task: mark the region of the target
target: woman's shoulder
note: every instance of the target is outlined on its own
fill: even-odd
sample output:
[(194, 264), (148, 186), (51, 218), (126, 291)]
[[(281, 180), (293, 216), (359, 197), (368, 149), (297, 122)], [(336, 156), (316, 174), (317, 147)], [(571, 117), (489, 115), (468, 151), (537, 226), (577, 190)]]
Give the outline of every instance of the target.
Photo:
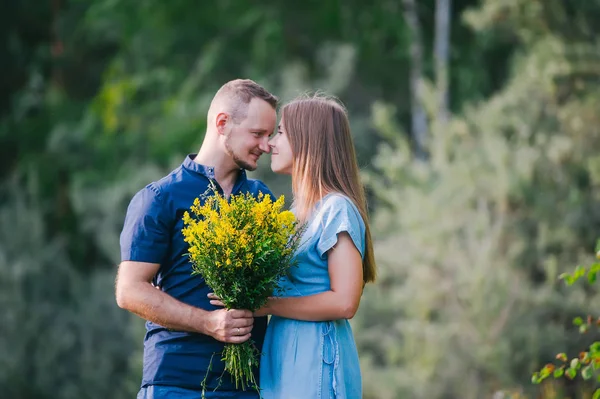
[(363, 228), (364, 222), (358, 208), (350, 198), (344, 194), (335, 192), (336, 193), (330, 193), (323, 197), (316, 208), (314, 218), (325, 224), (331, 223), (337, 220), (346, 220), (358, 224)]
[(340, 193), (334, 192), (328, 194), (321, 199), (317, 209), (320, 213), (324, 214), (330, 212), (337, 212), (349, 210), (360, 214), (359, 210), (351, 199), (347, 195)]
[(362, 255), (364, 251), (365, 223), (357, 207), (349, 197), (343, 194), (337, 193), (331, 193), (323, 198), (315, 216), (315, 224), (312, 225), (320, 227), (317, 242), (317, 249), (321, 258), (324, 258), (325, 254), (337, 241), (338, 234), (342, 232), (347, 232)]

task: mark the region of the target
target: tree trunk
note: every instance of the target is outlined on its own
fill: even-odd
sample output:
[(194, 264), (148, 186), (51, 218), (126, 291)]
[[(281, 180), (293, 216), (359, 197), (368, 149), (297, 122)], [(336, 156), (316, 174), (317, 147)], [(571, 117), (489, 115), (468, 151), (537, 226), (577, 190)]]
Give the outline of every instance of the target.
[(423, 104), (424, 81), (423, 80), (423, 47), (421, 29), (418, 17), (416, 2), (415, 0), (404, 0), (404, 17), (411, 32), (410, 57), (411, 57), (410, 78), (411, 118), (411, 131), (412, 137), (415, 143), (415, 152), (418, 159), (426, 159), (426, 144), (428, 132), (427, 119)]
[(449, 55), (450, 31), (450, 18), (451, 0), (436, 0), (435, 31), (434, 53), (436, 80), (436, 97), (437, 101), (436, 118), (437, 129), (444, 129), (449, 119), (449, 67), (448, 63)]
[(52, 41), (51, 46), (52, 64), (51, 81), (55, 87), (64, 88), (64, 77), (62, 68), (59, 61), (64, 51), (63, 43), (59, 35), (58, 26), (60, 16), (60, 12), (62, 8), (61, 0), (51, 0), (52, 15), (51, 34), (51, 39)]

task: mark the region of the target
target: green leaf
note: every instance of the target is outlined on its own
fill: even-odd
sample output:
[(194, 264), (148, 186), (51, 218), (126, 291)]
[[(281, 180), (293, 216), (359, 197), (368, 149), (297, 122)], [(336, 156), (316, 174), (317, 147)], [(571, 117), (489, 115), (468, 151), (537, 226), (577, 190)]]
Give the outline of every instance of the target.
[(550, 376), (553, 370), (554, 370), (554, 366), (552, 365), (546, 365), (540, 372), (540, 379), (542, 380)]
[(590, 361), (590, 353), (588, 352), (581, 352), (579, 358), (581, 363), (584, 364), (588, 364)]
[(580, 326), (584, 324), (584, 322), (582, 318), (578, 316), (573, 319), (573, 324), (576, 326)]
[(575, 358), (571, 360), (570, 364), (570, 368), (573, 369), (577, 369), (579, 367), (580, 363), (578, 358)]
[(600, 389), (597, 389), (594, 393), (592, 399), (600, 399)]
[(594, 372), (591, 366), (586, 366), (581, 370), (581, 374), (584, 380), (588, 380), (593, 377), (594, 373)]
[(590, 284), (592, 284), (596, 282), (597, 278), (597, 271), (593, 270), (589, 270), (591, 271), (588, 274), (588, 280)]
[(564, 374), (564, 368), (561, 367), (561, 368), (556, 369), (553, 374), (554, 379), (555, 378), (559, 378), (563, 376)]
[(565, 373), (570, 379), (574, 379), (576, 375), (577, 374), (575, 369), (571, 368), (568, 368)]
[(574, 285), (573, 284), (576, 280), (573, 276), (569, 275), (568, 274), (565, 278), (565, 281), (568, 286)]

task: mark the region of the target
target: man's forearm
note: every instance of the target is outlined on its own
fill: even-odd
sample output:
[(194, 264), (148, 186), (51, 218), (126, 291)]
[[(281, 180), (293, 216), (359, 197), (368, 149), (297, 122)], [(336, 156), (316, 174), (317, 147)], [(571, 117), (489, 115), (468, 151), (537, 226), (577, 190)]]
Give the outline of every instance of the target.
[(132, 283), (125, 286), (118, 287), (117, 296), (117, 302), (120, 307), (138, 315), (139, 316), (169, 329), (206, 334), (206, 319), (209, 313), (208, 311), (188, 305), (175, 299), (169, 295), (153, 287), (150, 283), (142, 282)]

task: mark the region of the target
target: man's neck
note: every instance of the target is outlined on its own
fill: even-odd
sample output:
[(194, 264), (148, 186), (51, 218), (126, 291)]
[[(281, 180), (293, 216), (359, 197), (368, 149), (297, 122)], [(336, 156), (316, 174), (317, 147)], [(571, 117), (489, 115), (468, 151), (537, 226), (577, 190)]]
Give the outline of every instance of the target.
[(234, 170), (228, 170), (223, 172), (217, 167), (215, 167), (215, 179), (223, 191), (224, 195), (228, 198), (232, 192), (236, 181), (240, 172), (239, 167)]
[(194, 158), (194, 162), (202, 165), (214, 167), (214, 178), (222, 189), (226, 197), (229, 197), (232, 191), (240, 172), (240, 168), (231, 158), (228, 154), (224, 154), (216, 148), (210, 148), (210, 149), (203, 145), (200, 149), (197, 156)]

